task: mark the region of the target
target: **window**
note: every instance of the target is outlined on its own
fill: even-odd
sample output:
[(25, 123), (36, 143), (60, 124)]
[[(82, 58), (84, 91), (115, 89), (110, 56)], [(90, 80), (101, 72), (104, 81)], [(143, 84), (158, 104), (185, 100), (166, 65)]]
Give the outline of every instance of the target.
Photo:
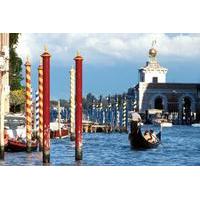
[(142, 75), (141, 82), (144, 82), (145, 80), (144, 75)]
[(145, 82), (145, 77), (144, 73), (141, 73), (140, 76), (140, 80), (141, 82)]
[(154, 83), (158, 83), (158, 77), (153, 77), (152, 82)]

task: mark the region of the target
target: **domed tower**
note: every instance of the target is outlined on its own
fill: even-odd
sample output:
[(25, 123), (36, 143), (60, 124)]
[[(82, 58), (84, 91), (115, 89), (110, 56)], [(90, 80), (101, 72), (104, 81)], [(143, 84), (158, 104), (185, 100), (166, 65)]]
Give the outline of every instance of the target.
[(144, 67), (140, 68), (139, 71), (139, 82), (150, 83), (165, 83), (166, 81), (166, 75), (168, 70), (160, 65), (157, 61), (156, 57), (157, 55), (157, 51), (155, 47), (154, 46), (155, 42), (154, 44), (153, 42), (151, 50), (150, 48), (149, 51), (149, 60)]

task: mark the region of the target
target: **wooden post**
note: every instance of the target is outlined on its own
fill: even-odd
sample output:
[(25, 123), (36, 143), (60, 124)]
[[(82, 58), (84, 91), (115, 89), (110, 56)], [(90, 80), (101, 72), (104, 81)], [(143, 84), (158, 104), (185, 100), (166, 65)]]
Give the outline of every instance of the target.
[(61, 138), (62, 137), (61, 130), (61, 116), (60, 111), (61, 113), (60, 108), (60, 100), (58, 100), (58, 125), (59, 137)]
[(39, 151), (43, 151), (43, 73), (42, 60), (40, 60), (40, 64), (38, 68), (38, 81), (39, 83), (38, 82), (39, 98)]
[(75, 141), (75, 69), (72, 67), (70, 71), (70, 139), (71, 141)]
[(78, 160), (82, 160), (82, 63), (83, 59), (81, 55), (78, 52), (77, 55), (74, 59), (76, 64), (76, 115), (75, 120), (76, 124), (75, 131), (76, 135), (75, 142), (75, 159)]
[(4, 159), (4, 90), (3, 92), (4, 88), (2, 87), (4, 87), (2, 79), (3, 79), (3, 71), (0, 71), (0, 159)]
[(26, 70), (26, 134), (27, 148), (27, 152), (31, 152), (31, 144), (32, 128), (32, 107), (31, 103), (32, 105), (31, 92), (31, 62), (30, 64), (28, 57), (27, 60), (25, 64)]
[(45, 50), (43, 54), (41, 56), (43, 59), (43, 163), (47, 163), (46, 164), (50, 163), (50, 58), (51, 56), (48, 51), (46, 47)]

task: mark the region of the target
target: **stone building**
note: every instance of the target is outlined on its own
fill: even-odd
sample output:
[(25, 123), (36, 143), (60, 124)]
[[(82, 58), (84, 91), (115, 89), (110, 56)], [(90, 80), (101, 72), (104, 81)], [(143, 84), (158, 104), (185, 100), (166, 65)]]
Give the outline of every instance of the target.
[[(4, 100), (5, 104), (4, 105), (4, 109), (5, 113), (8, 113), (9, 111), (9, 93), (10, 89), (9, 84), (9, 33), (0, 33), (0, 72), (1, 70), (0, 83), (2, 87), (3, 85), (2, 91), (3, 89), (4, 96)], [(2, 96), (2, 92), (0, 95)]]
[(149, 60), (145, 66), (139, 69), (139, 83), (135, 86), (135, 90), (138, 108), (140, 113), (148, 113), (148, 111), (154, 109), (161, 110), (163, 114), (165, 114), (170, 117), (178, 123), (188, 124), (192, 123), (196, 121), (200, 121), (200, 84), (190, 83), (166, 83), (166, 77), (168, 70), (160, 65), (156, 58), (157, 54), (157, 50), (152, 47), (149, 51)]

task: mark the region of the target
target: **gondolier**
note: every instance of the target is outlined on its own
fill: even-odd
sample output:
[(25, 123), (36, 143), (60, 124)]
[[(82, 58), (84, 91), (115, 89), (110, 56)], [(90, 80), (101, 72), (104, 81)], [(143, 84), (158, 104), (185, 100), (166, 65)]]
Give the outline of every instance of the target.
[(135, 109), (135, 110), (130, 112), (130, 117), (131, 125), (130, 123), (131, 127), (131, 134), (136, 133), (138, 130), (138, 123), (142, 121), (140, 114), (139, 114), (137, 109)]

